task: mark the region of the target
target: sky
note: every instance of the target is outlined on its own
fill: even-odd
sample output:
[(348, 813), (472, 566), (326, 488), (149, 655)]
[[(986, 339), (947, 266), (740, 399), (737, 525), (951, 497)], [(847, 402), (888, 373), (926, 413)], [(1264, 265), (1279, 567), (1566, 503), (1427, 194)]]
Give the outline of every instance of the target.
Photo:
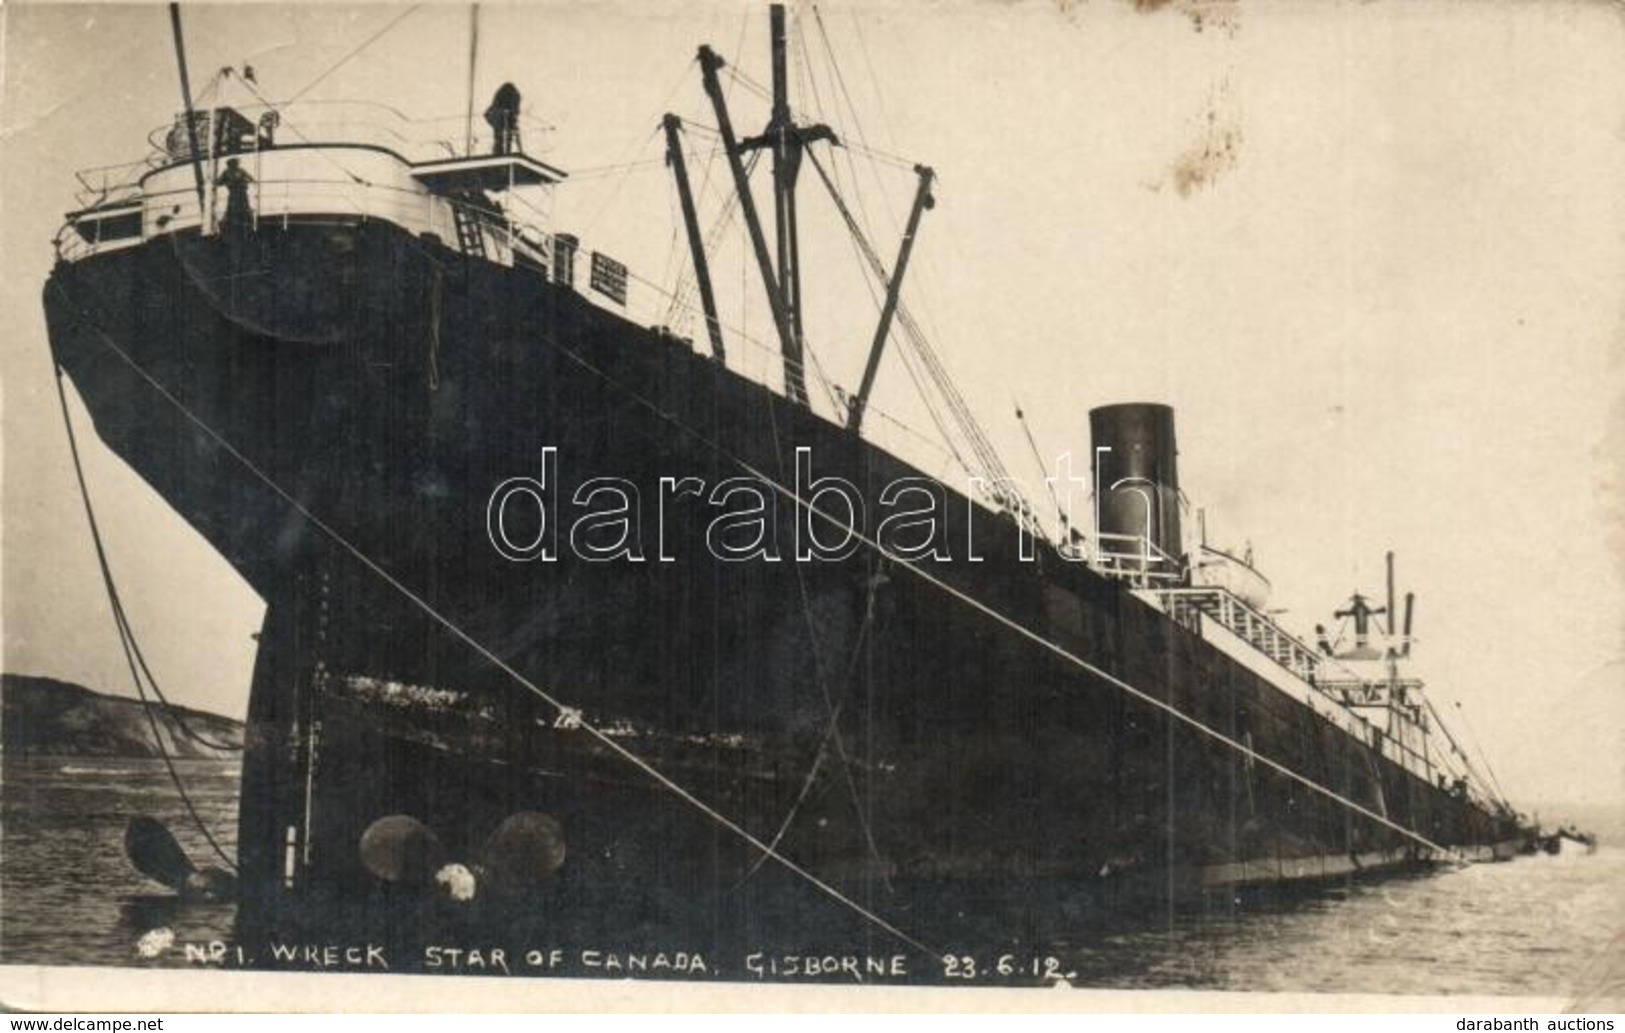
[[(1457, 731), (1481, 747), (1506, 793), (1524, 809), (1625, 805), (1625, 347), (1625, 21), (1605, 3), (1257, 2), (908, 4), (874, 1), (793, 7), (795, 104), (854, 146), (818, 153), (855, 201), (876, 250), (891, 263), (920, 161), (940, 174), (903, 294), (1011, 469), (1041, 494), (1039, 466), (1012, 412), (1019, 403), (1046, 464), (1063, 452), (1087, 456), (1087, 409), (1119, 401), (1159, 401), (1177, 409), (1183, 486), (1220, 546), (1250, 544), (1289, 626), (1306, 631), (1356, 590), (1381, 594), (1385, 550), (1397, 552), (1400, 590), (1418, 594), (1416, 666)], [(5, 4), (0, 185), (3, 668), (130, 694), (66, 449), (38, 302), (61, 213), (73, 207), (74, 170), (142, 158), (147, 134), (180, 106), (168, 21), (162, 6)], [(525, 96), (528, 148), (575, 174), (552, 198), (555, 225), (626, 261), (646, 302), (687, 263), (657, 127), (665, 110), (684, 116), (708, 224), (722, 194), (693, 50), (707, 41), (744, 74), (729, 93), (740, 132), (757, 132), (767, 112), (751, 85), (768, 81), (765, 8), (728, 5), (534, 3), (481, 6), (475, 110), (507, 79)], [(221, 66), (251, 63), (267, 96), (381, 100), (416, 118), (455, 118), (466, 108), (470, 17), (466, 6), (186, 6), (185, 22), (194, 82)], [(161, 499), (96, 441), (74, 402), (92, 493), (130, 619), (171, 699), (239, 716), (245, 705), (261, 603)], [(823, 372), (850, 391), (860, 376), (876, 312), (833, 208), (809, 168), (801, 181), (808, 338)], [(778, 363), (770, 346), (747, 344), (769, 326), (739, 233), (712, 257), (735, 365), (771, 381)], [(889, 354), (873, 404), (905, 424), (930, 427), (907, 371)], [(933, 453), (874, 417), (866, 425), (926, 464)]]

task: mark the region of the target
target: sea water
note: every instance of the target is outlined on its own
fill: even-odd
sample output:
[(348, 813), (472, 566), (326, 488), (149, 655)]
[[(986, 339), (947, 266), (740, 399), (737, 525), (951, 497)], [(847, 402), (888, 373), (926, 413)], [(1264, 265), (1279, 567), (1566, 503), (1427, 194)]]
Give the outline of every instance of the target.
[[(1155, 916), (1054, 946), (1055, 970), (1069, 985), (1121, 989), (1205, 989), (1271, 992), (1550, 996), (1584, 1004), (1600, 993), (1620, 994), (1620, 953), (1625, 944), (1625, 847), (1605, 843), (1592, 854), (1571, 843), (1560, 853), (1346, 886), (1281, 902), (1229, 911)], [(238, 782), (235, 762), (175, 761), (197, 816), (189, 812), (161, 760), (7, 757), (5, 761), (0, 849), (0, 963), (171, 967), (189, 964), (182, 950), (154, 948), (150, 932), (167, 929), (178, 943), (230, 943), (233, 912), (230, 904), (181, 904), (165, 889), (131, 869), (121, 839), (129, 817), (147, 813), (166, 823), (197, 864), (222, 864), (207, 837), (234, 856)]]

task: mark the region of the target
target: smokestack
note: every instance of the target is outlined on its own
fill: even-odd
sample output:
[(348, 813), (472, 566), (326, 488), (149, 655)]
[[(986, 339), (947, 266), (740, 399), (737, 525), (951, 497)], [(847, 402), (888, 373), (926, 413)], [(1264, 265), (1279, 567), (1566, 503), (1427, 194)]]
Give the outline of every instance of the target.
[[(1096, 527), (1100, 553), (1124, 568), (1178, 574), (1183, 554), (1173, 408), (1153, 403), (1128, 403), (1091, 409), (1092, 465), (1096, 505)], [(1140, 539), (1148, 540), (1152, 548), (1148, 550)]]

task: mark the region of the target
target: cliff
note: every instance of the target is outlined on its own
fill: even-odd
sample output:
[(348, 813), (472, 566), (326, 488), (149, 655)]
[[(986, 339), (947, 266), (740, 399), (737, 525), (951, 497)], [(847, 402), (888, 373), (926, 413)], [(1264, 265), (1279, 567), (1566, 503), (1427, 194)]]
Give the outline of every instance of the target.
[(158, 731), (157, 736), (140, 701), (97, 693), (85, 687), (45, 677), (0, 674), (0, 727), (5, 755), (38, 755), (159, 757), (161, 749), (173, 758), (201, 759), (234, 757), (234, 751), (213, 748), (195, 740), (180, 729), (180, 722), (208, 742), (241, 746), (244, 725), (231, 719), (185, 707), (174, 707), (175, 717), (159, 706), (154, 709)]

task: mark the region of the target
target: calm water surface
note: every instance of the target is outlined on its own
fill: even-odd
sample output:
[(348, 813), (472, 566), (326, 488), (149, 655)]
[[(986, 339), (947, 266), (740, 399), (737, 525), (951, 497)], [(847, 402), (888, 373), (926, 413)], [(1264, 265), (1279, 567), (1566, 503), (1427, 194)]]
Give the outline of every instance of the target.
[[(1115, 988), (1176, 988), (1325, 993), (1455, 994), (1581, 997), (1619, 978), (1618, 959), (1625, 944), (1625, 848), (1605, 845), (1591, 856), (1575, 850), (1420, 877), (1365, 884), (1237, 916), (1189, 915), (1113, 932), (1060, 952), (1075, 985)], [(169, 967), (184, 963), (175, 949), (147, 959), (137, 948), (143, 933), (166, 926), (180, 943), (230, 939), (231, 905), (176, 905), (161, 888), (133, 871), (123, 855), (122, 832), (131, 815), (148, 813), (166, 822), (196, 863), (211, 863), (212, 850), (186, 812), (160, 761), (65, 758), (6, 758), (0, 842), (0, 959), (7, 963)], [(235, 852), (237, 777), (235, 762), (183, 761), (177, 763), (205, 822), (228, 855)]]

